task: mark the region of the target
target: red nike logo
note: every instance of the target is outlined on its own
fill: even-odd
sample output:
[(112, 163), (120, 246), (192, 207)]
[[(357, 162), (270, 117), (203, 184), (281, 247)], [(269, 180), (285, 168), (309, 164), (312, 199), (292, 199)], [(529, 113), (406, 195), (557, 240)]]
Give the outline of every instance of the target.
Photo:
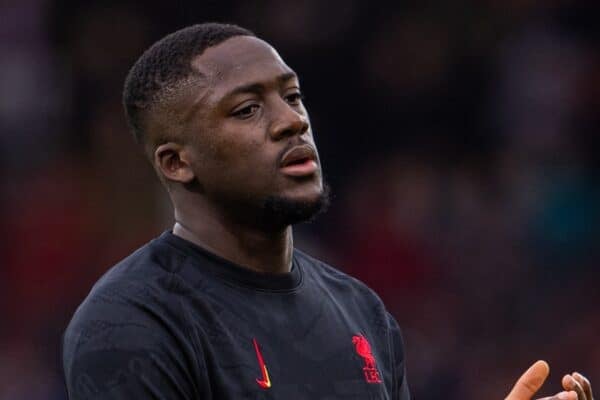
[(260, 369), (262, 374), (262, 379), (256, 379), (256, 381), (261, 388), (266, 389), (271, 388), (271, 383), (266, 365), (265, 364), (256, 339), (253, 338), (253, 342)]

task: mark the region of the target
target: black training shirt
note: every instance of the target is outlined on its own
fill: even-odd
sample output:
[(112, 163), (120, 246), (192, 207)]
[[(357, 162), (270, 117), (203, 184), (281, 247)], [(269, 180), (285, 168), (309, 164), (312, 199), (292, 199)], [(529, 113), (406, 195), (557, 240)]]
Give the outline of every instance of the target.
[(99, 281), (76, 312), (65, 333), (63, 355), (66, 384), (70, 399), (207, 399), (223, 400), (236, 399), (383, 399), (408, 400), (409, 396), (405, 373), (404, 350), (398, 326), (377, 296), (361, 282), (295, 249), (292, 271), (285, 274), (258, 273), (231, 263), (169, 232), (165, 232), (110, 269)]

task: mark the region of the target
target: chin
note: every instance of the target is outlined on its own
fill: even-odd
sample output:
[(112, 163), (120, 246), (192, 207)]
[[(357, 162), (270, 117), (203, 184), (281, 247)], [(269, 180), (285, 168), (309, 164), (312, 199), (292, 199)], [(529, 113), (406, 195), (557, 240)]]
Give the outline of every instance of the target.
[(290, 187), (284, 189), (275, 194), (274, 197), (284, 198), (290, 201), (309, 202), (319, 201), (322, 196), (326, 195), (326, 189), (320, 179), (319, 180), (311, 179), (304, 182), (300, 182)]
[(279, 227), (283, 227), (312, 220), (319, 214), (325, 211), (329, 204), (329, 193), (328, 186), (324, 185), (320, 185), (312, 190), (295, 191), (295, 193), (273, 195), (266, 198), (263, 204), (263, 220), (271, 225)]

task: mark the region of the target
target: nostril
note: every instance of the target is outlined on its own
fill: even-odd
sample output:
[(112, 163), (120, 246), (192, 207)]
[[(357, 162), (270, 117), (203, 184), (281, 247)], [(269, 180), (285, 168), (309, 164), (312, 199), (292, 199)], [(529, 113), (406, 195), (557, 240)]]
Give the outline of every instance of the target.
[(274, 121), (271, 130), (273, 138), (289, 137), (290, 136), (301, 135), (307, 132), (309, 128), (309, 124), (307, 119), (303, 115), (298, 113), (295, 110), (293, 115), (287, 114), (277, 121)]

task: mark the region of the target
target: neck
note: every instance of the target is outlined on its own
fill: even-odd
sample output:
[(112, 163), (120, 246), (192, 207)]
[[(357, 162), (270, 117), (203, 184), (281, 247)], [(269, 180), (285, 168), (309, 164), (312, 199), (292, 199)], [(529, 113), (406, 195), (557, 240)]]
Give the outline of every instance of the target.
[(292, 227), (288, 226), (280, 230), (268, 231), (237, 222), (215, 209), (204, 204), (200, 207), (175, 207), (175, 224), (173, 228), (173, 233), (221, 257), (241, 266), (260, 272), (282, 273), (290, 272), (292, 259), (293, 246)]

